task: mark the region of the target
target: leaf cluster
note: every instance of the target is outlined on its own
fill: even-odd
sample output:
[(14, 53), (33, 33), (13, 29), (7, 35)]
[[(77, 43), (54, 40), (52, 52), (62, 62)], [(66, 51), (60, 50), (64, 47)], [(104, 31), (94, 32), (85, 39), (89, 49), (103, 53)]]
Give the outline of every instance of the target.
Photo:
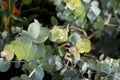
[[(119, 50), (120, 44), (119, 46), (120, 41), (119, 37), (120, 27), (120, 18), (119, 20), (120, 13), (119, 9), (120, 5), (120, 1), (118, 0), (110, 0), (102, 1), (104, 0), (99, 1), (93, 0), (51, 0), (55, 6), (56, 8), (56, 14), (59, 19), (63, 21), (62, 25), (59, 24), (59, 20), (54, 16), (51, 16), (51, 25), (43, 26), (44, 23), (40, 23), (38, 19), (34, 19), (34, 21), (30, 23), (29, 24), (27, 29), (23, 29), (20, 27), (14, 27), (10, 25), (11, 29), (10, 31), (5, 30), (1, 33), (0, 34), (1, 35), (0, 46), (1, 54), (0, 59), (0, 72), (5, 72), (10, 68), (11, 64), (11, 62), (15, 62), (15, 67), (17, 68), (21, 66), (22, 66), (22, 70), (26, 73), (18, 77), (18, 76), (11, 78), (11, 80), (43, 80), (46, 72), (52, 75), (52, 80), (89, 80), (119, 80), (120, 78), (120, 59)], [(32, 0), (22, 0), (21, 6), (22, 5), (28, 5), (32, 4)], [(3, 44), (6, 39), (9, 39), (9, 32), (12, 36), (14, 33), (15, 37), (14, 38), (4, 45)], [(6, 15), (6, 16), (8, 20), (10, 15), (13, 15), (12, 11), (9, 15)], [(20, 18), (22, 23), (22, 20), (24, 23), (24, 18)], [(14, 18), (19, 15), (14, 14)], [(0, 8), (4, 9), (2, 4)], [(5, 11), (9, 10), (4, 7)], [(8, 24), (7, 27), (5, 25), (5, 29), (8, 28)], [(4, 47), (3, 50), (1, 47)], [(12, 18), (9, 19), (12, 20)], [(8, 23), (10, 23), (9, 20)]]

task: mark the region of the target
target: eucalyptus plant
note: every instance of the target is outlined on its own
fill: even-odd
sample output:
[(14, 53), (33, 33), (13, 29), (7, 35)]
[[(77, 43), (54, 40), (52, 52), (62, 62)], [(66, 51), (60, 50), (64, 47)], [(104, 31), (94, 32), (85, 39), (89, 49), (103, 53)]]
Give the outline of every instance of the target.
[[(51, 4), (55, 5), (56, 12), (56, 16), (51, 16), (51, 25), (44, 26), (42, 22), (41, 24), (38, 19), (34, 19), (34, 21), (30, 23), (29, 24), (27, 29), (24, 29), (16, 27), (17, 31), (17, 34), (14, 39), (8, 44), (6, 44), (1, 52), (0, 63), (0, 72), (7, 72), (11, 65), (11, 62), (15, 62), (15, 66), (18, 67), (22, 66), (22, 70), (25, 72), (21, 76), (17, 76), (10, 79), (13, 80), (43, 80), (46, 72), (50, 74), (52, 78), (52, 80), (120, 80), (120, 59), (119, 50), (120, 44), (119, 46), (120, 41), (119, 37), (120, 27), (120, 18), (119, 20), (120, 13), (119, 8), (120, 10), (120, 1), (118, 0), (108, 0), (104, 1), (102, 0), (98, 1), (94, 0), (50, 0)], [(24, 2), (24, 4), (31, 4), (32, 0), (27, 0), (22, 2)], [(11, 31), (13, 35), (16, 30), (15, 29), (11, 28)], [(63, 21), (63, 24), (59, 24), (59, 20)], [(4, 32), (0, 35), (3, 36), (3, 34), (9, 34)], [(5, 36), (1, 38), (4, 39)]]

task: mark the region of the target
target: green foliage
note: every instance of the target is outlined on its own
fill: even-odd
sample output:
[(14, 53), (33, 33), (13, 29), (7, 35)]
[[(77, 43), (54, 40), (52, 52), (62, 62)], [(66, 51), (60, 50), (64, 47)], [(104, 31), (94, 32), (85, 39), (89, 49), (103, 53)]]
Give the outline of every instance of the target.
[(33, 39), (37, 39), (39, 35), (40, 31), (40, 26), (41, 26), (37, 20), (33, 20), (35, 21), (29, 25), (28, 29), (28, 33)]
[(51, 18), (51, 23), (54, 25), (58, 25), (58, 23), (57, 19), (53, 16)]
[(91, 44), (89, 40), (85, 38), (78, 40), (75, 46), (77, 49), (79, 53), (90, 52), (91, 48)]
[(0, 72), (6, 72), (10, 67), (10, 62), (6, 61), (4, 58), (0, 58)]
[(66, 29), (62, 29), (58, 26), (54, 26), (52, 30), (50, 32), (50, 37), (49, 37), (51, 41), (59, 43), (67, 41), (68, 35), (68, 33)]
[(26, 74), (22, 74), (20, 77), (21, 80), (32, 80), (30, 79), (29, 78)]
[(69, 41), (71, 41), (71, 44), (74, 45), (78, 42), (77, 41), (81, 39), (82, 35), (81, 35), (76, 32), (72, 33), (69, 37)]
[(28, 5), (32, 3), (32, 0), (22, 0), (22, 3), (26, 5)]
[(86, 13), (83, 5), (81, 1), (79, 0), (63, 0), (57, 1), (59, 0), (54, 0), (54, 3), (56, 6), (57, 15), (61, 20), (69, 22), (69, 24), (77, 26), (81, 28), (81, 25), (80, 25), (84, 20)]
[[(0, 13), (3, 15), (0, 15), (1, 24), (0, 28), (0, 49), (1, 53), (0, 64), (0, 72), (4, 72), (8, 71), (9, 67), (11, 66), (11, 62), (15, 62), (15, 67), (18, 68), (22, 65), (22, 69), (25, 73), (20, 76), (16, 76), (10, 79), (13, 80), (43, 80), (46, 72), (51, 74), (52, 80), (109, 80), (120, 80), (120, 59), (119, 50), (120, 44), (119, 46), (120, 41), (119, 37), (120, 29), (120, 1), (118, 0), (107, 0), (103, 1), (103, 0), (98, 1), (94, 0), (56, 0), (44, 1), (40, 0), (41, 4), (44, 3), (44, 7), (48, 8), (48, 4), (54, 5), (56, 10), (55, 15), (50, 16), (49, 19), (50, 23), (48, 24), (42, 23), (40, 22), (42, 18), (38, 18), (33, 17), (37, 14), (39, 16), (42, 11), (37, 11), (37, 8), (33, 9), (35, 5), (32, 3), (40, 4), (33, 0), (21, 0), (19, 4), (21, 10), (23, 5), (32, 8), (36, 14), (29, 17), (22, 17), (24, 14), (20, 16), (15, 14), (10, 10), (16, 5), (17, 1), (11, 4), (9, 0), (9, 4), (8, 8), (4, 6), (0, 0)], [(33, 11), (28, 9), (22, 12), (28, 14)], [(47, 10), (43, 10), (44, 12), (49, 13)], [(48, 19), (47, 15), (43, 13), (47, 18), (44, 19)], [(19, 22), (19, 26), (17, 25)], [(33, 19), (35, 20), (32, 22)]]
[[(29, 60), (28, 56), (29, 58), (29, 55), (30, 51), (29, 53), (30, 49), (28, 46), (28, 45), (23, 44), (22, 42), (16, 41), (12, 41), (10, 45), (7, 45), (4, 49), (10, 52), (11, 54), (15, 54), (16, 55), (18, 60), (24, 60), (22, 59)], [(12, 55), (6, 55), (5, 57), (11, 56)], [(14, 57), (12, 57), (12, 58), (13, 58)], [(11, 60), (11, 59), (10, 58), (10, 60)]]
[(110, 74), (111, 74), (112, 70), (111, 71), (111, 67), (106, 64), (97, 64), (97, 73), (100, 77), (104, 77)]
[(48, 38), (49, 34), (49, 29), (47, 28), (42, 27), (41, 26), (39, 35), (37, 39), (33, 39), (33, 42), (37, 43), (41, 43), (45, 42)]
[(41, 68), (37, 68), (35, 71), (35, 79), (38, 80), (42, 80), (44, 76), (44, 72), (43, 68), (39, 67)]
[(19, 80), (19, 77), (16, 76), (16, 77), (11, 78), (11, 80)]

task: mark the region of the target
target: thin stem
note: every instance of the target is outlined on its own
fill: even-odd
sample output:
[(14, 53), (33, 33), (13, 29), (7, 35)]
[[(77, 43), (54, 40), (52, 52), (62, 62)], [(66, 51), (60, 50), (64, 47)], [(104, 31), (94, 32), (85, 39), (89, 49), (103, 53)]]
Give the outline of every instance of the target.
[(108, 17), (105, 23), (103, 24), (105, 25), (112, 26), (116, 26), (118, 25), (112, 24), (109, 23), (112, 16), (111, 12), (108, 16)]
[(89, 40), (93, 38), (96, 34), (96, 32), (100, 31), (102, 30), (98, 30), (94, 32), (86, 38), (90, 39)]
[(73, 26), (69, 26), (70, 29), (73, 29), (78, 31), (82, 33), (87, 37), (87, 34), (85, 30), (83, 29), (78, 28)]
[(11, 0), (8, 0), (9, 8), (9, 17), (11, 14)]
[(23, 4), (24, 6), (23, 0), (20, 0), (22, 1), (17, 4), (18, 6), (20, 3), (19, 10), (21, 11)]
[(86, 63), (81, 59), (79, 60), (83, 63)]
[(96, 57), (92, 55), (88, 55), (84, 54), (84, 56), (89, 58), (98, 59)]
[(20, 33), (18, 33), (15, 37), (15, 39), (19, 37), (20, 35)]
[(59, 48), (61, 48), (67, 45), (68, 44), (70, 43), (67, 42), (63, 44), (58, 47)]
[(109, 14), (107, 19), (105, 23), (103, 24), (109, 24), (109, 22), (111, 18), (112, 14)]
[(110, 24), (109, 23), (110, 19), (112, 16), (112, 14), (109, 14), (106, 22), (105, 23), (102, 21), (104, 20), (99, 19), (99, 17), (95, 15), (95, 13), (91, 10), (96, 18), (101, 22), (104, 23), (104, 26), (105, 25), (116, 26), (118, 25)]
[[(106, 25), (110, 25), (115, 26), (117, 25), (109, 24), (109, 22), (112, 16), (112, 14), (109, 14), (107, 19), (105, 23), (103, 24)], [(91, 39), (95, 36), (96, 32), (97, 32), (102, 30), (98, 30), (96, 31), (89, 36), (88, 35), (88, 39)]]

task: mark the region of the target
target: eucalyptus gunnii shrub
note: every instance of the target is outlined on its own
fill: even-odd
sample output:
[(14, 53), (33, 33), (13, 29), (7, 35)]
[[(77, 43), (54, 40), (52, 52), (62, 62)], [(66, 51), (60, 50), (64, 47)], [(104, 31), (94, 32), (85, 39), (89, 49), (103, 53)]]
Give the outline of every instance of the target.
[[(51, 1), (56, 7), (56, 11), (57, 11), (56, 15), (60, 20), (64, 22), (61, 26), (59, 22), (55, 16), (52, 16), (51, 19), (52, 26), (44, 26), (36, 19), (34, 19), (34, 22), (30, 23), (27, 30), (21, 29), (19, 31), (17, 35), (14, 40), (10, 42), (10, 44), (5, 45), (3, 50), (1, 51), (0, 66), (0, 72), (5, 72), (10, 68), (12, 60), (13, 61), (15, 62), (16, 67), (18, 67), (22, 64), (22, 69), (25, 73), (26, 74), (22, 74), (19, 78), (18, 76), (11, 78), (11, 80), (43, 80), (45, 73), (46, 72), (52, 75), (52, 80), (120, 80), (120, 59), (119, 50), (120, 44), (119, 46), (120, 41), (118, 36), (120, 31), (120, 10), (119, 12), (120, 6), (120, 1), (118, 0), (108, 0), (104, 1), (102, 0), (98, 1), (94, 0), (51, 0)], [(11, 32), (14, 32), (13, 29), (11, 29)], [(20, 63), (23, 62), (23, 64)]]

